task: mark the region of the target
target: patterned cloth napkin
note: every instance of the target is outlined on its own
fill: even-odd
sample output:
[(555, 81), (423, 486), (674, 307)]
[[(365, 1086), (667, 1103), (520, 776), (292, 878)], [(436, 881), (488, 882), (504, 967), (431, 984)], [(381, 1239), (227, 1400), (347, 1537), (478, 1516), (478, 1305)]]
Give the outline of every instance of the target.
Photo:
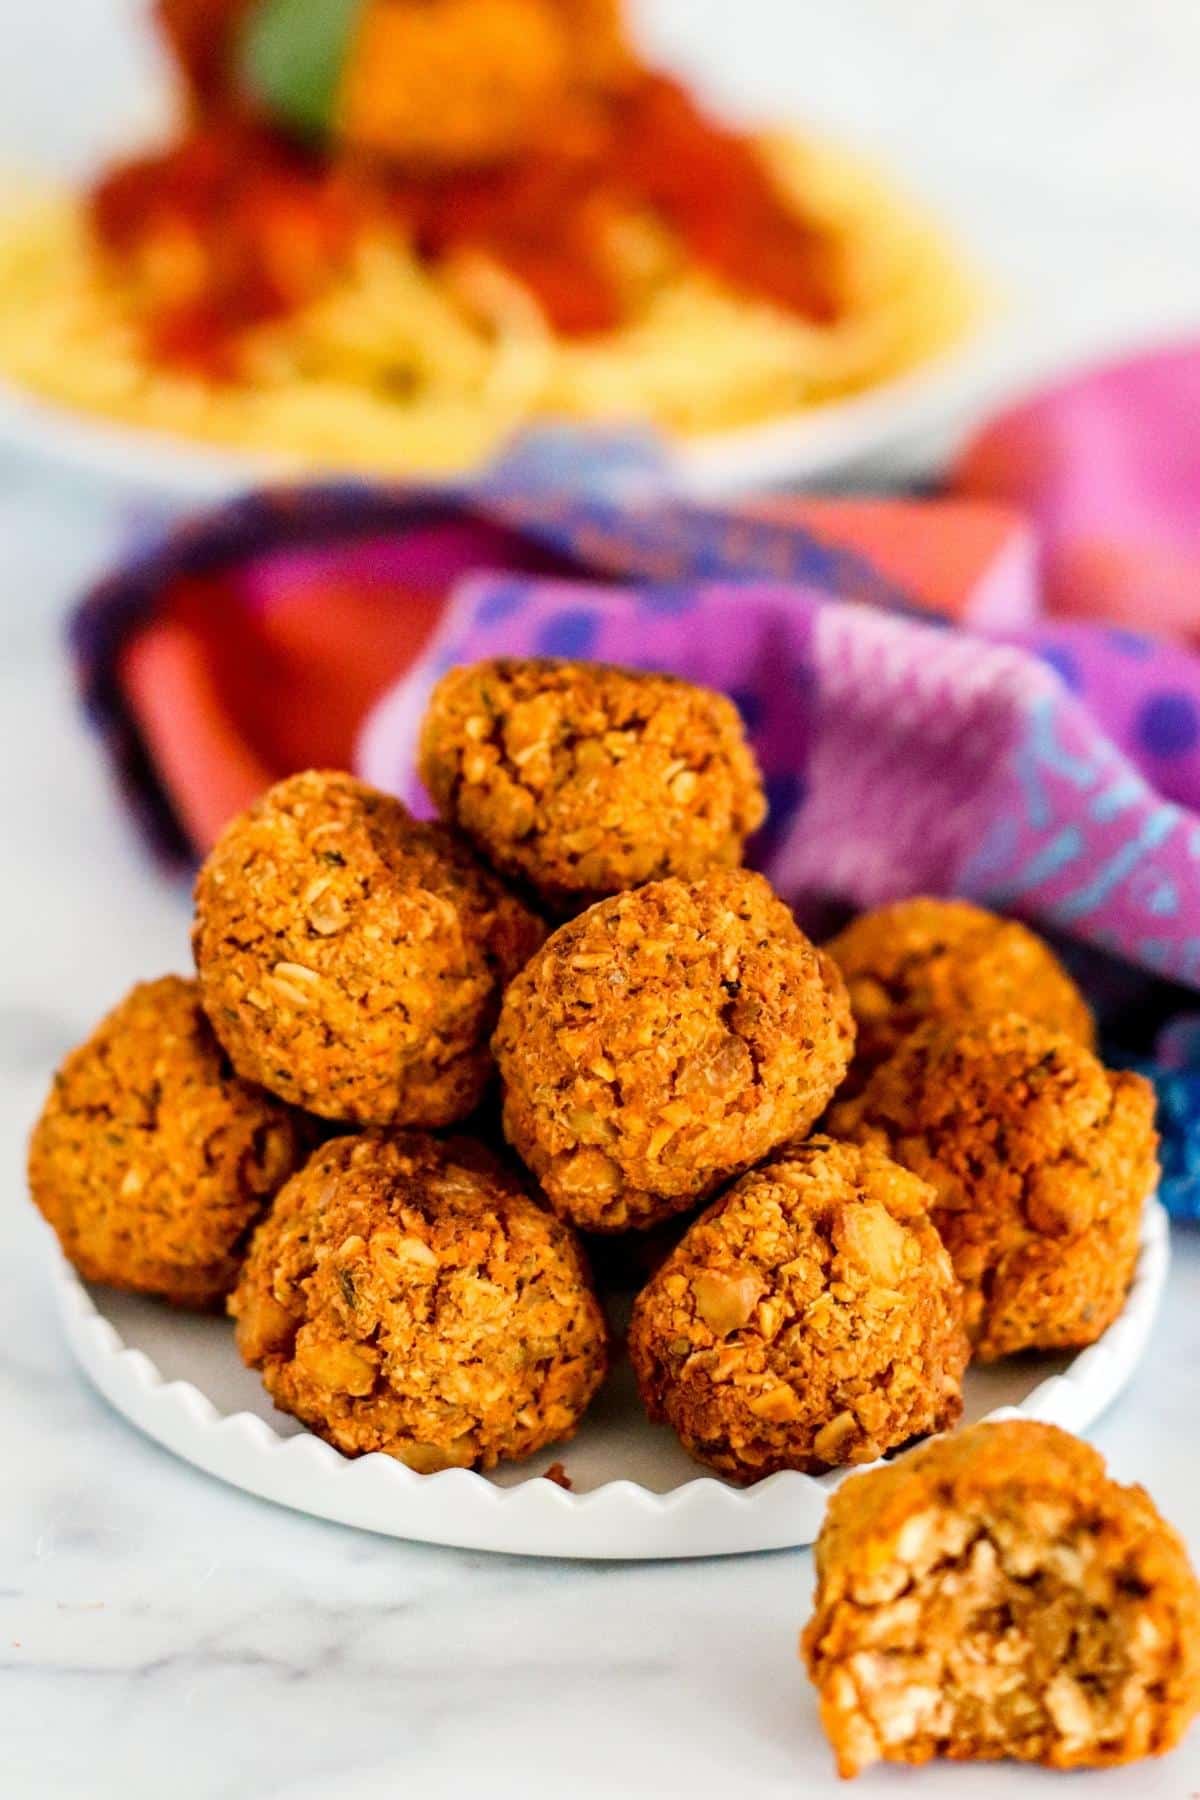
[(1168, 1204), (1200, 1218), (1200, 1035), (1186, 1018), (1200, 984), (1200, 660), (1189, 643), (1200, 628), (1200, 350), (1192, 348), (1089, 374), (997, 419), (970, 447), (943, 498), (834, 502), (784, 497), (723, 510), (672, 501), (668, 470), (653, 444), (548, 433), (528, 441), (481, 481), (457, 492), (342, 485), (257, 495), (177, 528), (142, 550), (83, 602), (72, 629), (85, 692), (146, 823), (166, 849), (203, 849), (226, 818), (277, 775), (306, 764), (346, 765), (423, 806), (411, 772), (417, 723), (430, 684), (453, 662), (502, 653), (592, 657), (674, 671), (731, 691), (742, 707), (765, 771), (772, 812), (753, 857), (816, 930), (845, 910), (916, 892), (960, 893), (1022, 915), (1067, 944), (1101, 1009), (1113, 1055), (1147, 1058), (1164, 1104)]

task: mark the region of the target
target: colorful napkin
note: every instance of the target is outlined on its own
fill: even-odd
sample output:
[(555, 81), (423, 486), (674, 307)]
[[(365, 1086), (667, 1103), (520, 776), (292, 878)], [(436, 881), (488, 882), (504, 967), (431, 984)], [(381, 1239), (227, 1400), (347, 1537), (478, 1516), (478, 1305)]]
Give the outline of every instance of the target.
[(1058, 616), (1102, 620), (1137, 631), (1152, 630), (1194, 642), (1200, 633), (1200, 347), (1191, 344), (1112, 364), (1049, 388), (1004, 414), (976, 437), (955, 474), (958, 490), (1004, 500), (1019, 509), (1036, 530), (1040, 551), (1040, 589), (1043, 608)]
[(1168, 1202), (1200, 1215), (1200, 1053), (1181, 1017), (1200, 978), (1200, 663), (1189, 644), (1199, 619), (1200, 533), (1200, 351), (1155, 357), (1084, 377), (995, 421), (969, 449), (942, 499), (843, 502), (783, 496), (728, 510), (673, 501), (667, 464), (650, 443), (552, 433), (531, 438), (484, 479), (457, 492), (344, 485), (257, 495), (167, 533), (86, 598), (73, 627), (85, 693), (156, 841), (173, 850), (204, 849), (227, 816), (278, 775), (304, 764), (345, 765), (423, 805), (411, 774), (417, 721), (430, 684), (453, 662), (502, 653), (595, 657), (676, 671), (730, 690), (743, 708), (766, 774), (773, 811), (753, 856), (816, 930), (843, 911), (911, 892), (958, 892), (1018, 912), (1078, 949), (1118, 1046), (1149, 1048), (1161, 1017), (1176, 1016), (1154, 1062), (1168, 1127)]

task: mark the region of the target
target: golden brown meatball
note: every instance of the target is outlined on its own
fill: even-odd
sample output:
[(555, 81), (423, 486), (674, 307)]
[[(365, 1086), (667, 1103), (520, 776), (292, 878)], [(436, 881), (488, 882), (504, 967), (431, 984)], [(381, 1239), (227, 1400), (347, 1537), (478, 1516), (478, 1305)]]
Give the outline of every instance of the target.
[(828, 1119), (831, 1132), (884, 1150), (932, 1184), (938, 1198), (933, 1217), (967, 1292), (967, 1324), (979, 1358), (986, 1361), (1027, 1348), (1068, 1348), (1092, 1343), (1120, 1312), (1135, 1269), (1142, 1209), (1157, 1177), (1153, 1091), (1140, 1075), (1110, 1071), (1073, 1039), (1013, 1014), (993, 1019), (932, 1023), (909, 1035), (892, 1059), (877, 1069), (860, 1096), (835, 1104)]
[(521, 1458), (573, 1434), (606, 1369), (605, 1327), (578, 1246), (568, 1229), (532, 1201), (493, 1156), (469, 1139), (371, 1133), (332, 1141), (288, 1184), (257, 1233), (231, 1304), (241, 1356), (260, 1371), (273, 1401), (349, 1456), (380, 1450), (424, 1474), (452, 1467), (492, 1468), (501, 1458)]
[(557, 931), (507, 991), (493, 1044), (502, 1075), (504, 1133), (541, 1183), (555, 1211), (585, 1229), (607, 1231), (649, 1226), (694, 1204), (788, 1139), (802, 1136), (821, 1113), (844, 1073), (854, 1043), (852, 1021), (837, 969), (811, 945), (760, 875), (722, 871), (692, 883), (669, 879), (604, 901)]
[(817, 1472), (837, 1464), (872, 1461), (900, 1443), (954, 1423), (962, 1412), (962, 1377), (970, 1354), (962, 1322), (963, 1295), (927, 1210), (935, 1197), (923, 1182), (875, 1152), (817, 1137), (745, 1176), (695, 1223), (639, 1296), (634, 1309), (628, 1349), (650, 1417), (669, 1422), (693, 1456), (739, 1481), (749, 1482), (783, 1469)]
[(1141, 1487), (1117, 1485), (1097, 1452), (1053, 1426), (1017, 1420), (979, 1424), (846, 1482), (832, 1498), (816, 1549), (817, 1585), (814, 1613), (802, 1644), (840, 1774), (849, 1778), (880, 1761), (922, 1764), (938, 1756), (962, 1761), (1010, 1758), (1058, 1769), (1108, 1766), (1166, 1752), (1179, 1742), (1200, 1705), (1200, 1592), (1183, 1544)]
[(334, 132), (350, 143), (394, 160), (437, 168), (501, 163), (555, 142), (565, 117), (586, 118), (588, 105), (627, 85), (635, 67), (623, 36), (620, 8), (615, 0), (414, 0), (369, 0), (352, 37), (335, 109)]
[(543, 926), (444, 828), (417, 823), (399, 802), (343, 774), (311, 772), (285, 779), (227, 827), (199, 874), (193, 942), (203, 1003), (238, 1072), (324, 1117), (367, 1123), (446, 1125), (465, 1117), (478, 1103), (493, 1071), (486, 1043), (497, 1016), (501, 989), (544, 938)]
[(31, 1140), (28, 1172), (33, 1199), (57, 1233), (65, 1255), (86, 1280), (161, 1297), (185, 1307), (207, 1308), (222, 1302), (236, 1279), (248, 1235), (272, 1196), (305, 1158), (316, 1137), (314, 1123), (233, 1073), (201, 1010), (194, 982), (170, 976), (136, 986), (60, 1068)]
[(1095, 1046), (1094, 1021), (1085, 999), (1049, 947), (1022, 923), (999, 917), (965, 901), (916, 897), (863, 914), (825, 946), (844, 975), (859, 1032), (851, 1079), (857, 1086), (897, 1048), (907, 1033), (927, 1020), (968, 1014), (987, 1016), (1016, 1011), (1068, 1035), (1090, 1050)]
[(668, 876), (696, 878), (712, 867), (739, 865), (745, 840), (763, 821), (766, 810), (759, 773), (735, 706), (723, 696), (677, 679), (594, 664), (500, 659), (449, 671), (430, 700), (421, 740), (420, 772), (443, 817), (458, 825), (498, 869), (535, 889), (553, 910), (566, 914), (602, 897)]

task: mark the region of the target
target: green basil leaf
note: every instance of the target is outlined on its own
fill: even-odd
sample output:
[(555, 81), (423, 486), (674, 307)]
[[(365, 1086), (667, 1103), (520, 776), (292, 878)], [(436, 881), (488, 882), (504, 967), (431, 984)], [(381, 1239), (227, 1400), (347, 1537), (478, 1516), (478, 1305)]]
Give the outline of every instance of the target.
[(243, 29), (238, 49), (238, 71), (249, 94), (273, 116), (307, 133), (324, 135), (331, 127), (338, 89), (354, 30), (368, 0), (265, 0), (250, 12)]

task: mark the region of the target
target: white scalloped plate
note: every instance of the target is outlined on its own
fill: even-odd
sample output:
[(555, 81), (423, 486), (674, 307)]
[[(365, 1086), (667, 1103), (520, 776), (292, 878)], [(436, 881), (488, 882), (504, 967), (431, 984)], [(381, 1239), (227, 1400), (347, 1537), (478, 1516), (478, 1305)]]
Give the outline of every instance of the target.
[[(381, 1454), (347, 1459), (272, 1407), (255, 1375), (241, 1365), (225, 1320), (180, 1314), (136, 1297), (85, 1287), (55, 1250), (55, 1287), (66, 1334), (80, 1365), (107, 1400), (147, 1435), (204, 1471), (251, 1493), (313, 1515), (389, 1535), (441, 1544), (538, 1556), (635, 1559), (731, 1554), (805, 1545), (816, 1537), (829, 1493), (842, 1477), (780, 1473), (748, 1490), (697, 1474), (667, 1429), (649, 1426), (640, 1411), (627, 1365), (617, 1370), (573, 1443), (488, 1478), (461, 1469), (422, 1477)], [(1143, 1354), (1163, 1291), (1169, 1256), (1168, 1220), (1154, 1200), (1146, 1208), (1136, 1277), (1124, 1312), (1098, 1343), (1075, 1357), (1025, 1358), (968, 1373), (966, 1416), (972, 1420), (1004, 1409), (1083, 1432), (1125, 1386)], [(575, 1491), (536, 1477), (561, 1456)]]

